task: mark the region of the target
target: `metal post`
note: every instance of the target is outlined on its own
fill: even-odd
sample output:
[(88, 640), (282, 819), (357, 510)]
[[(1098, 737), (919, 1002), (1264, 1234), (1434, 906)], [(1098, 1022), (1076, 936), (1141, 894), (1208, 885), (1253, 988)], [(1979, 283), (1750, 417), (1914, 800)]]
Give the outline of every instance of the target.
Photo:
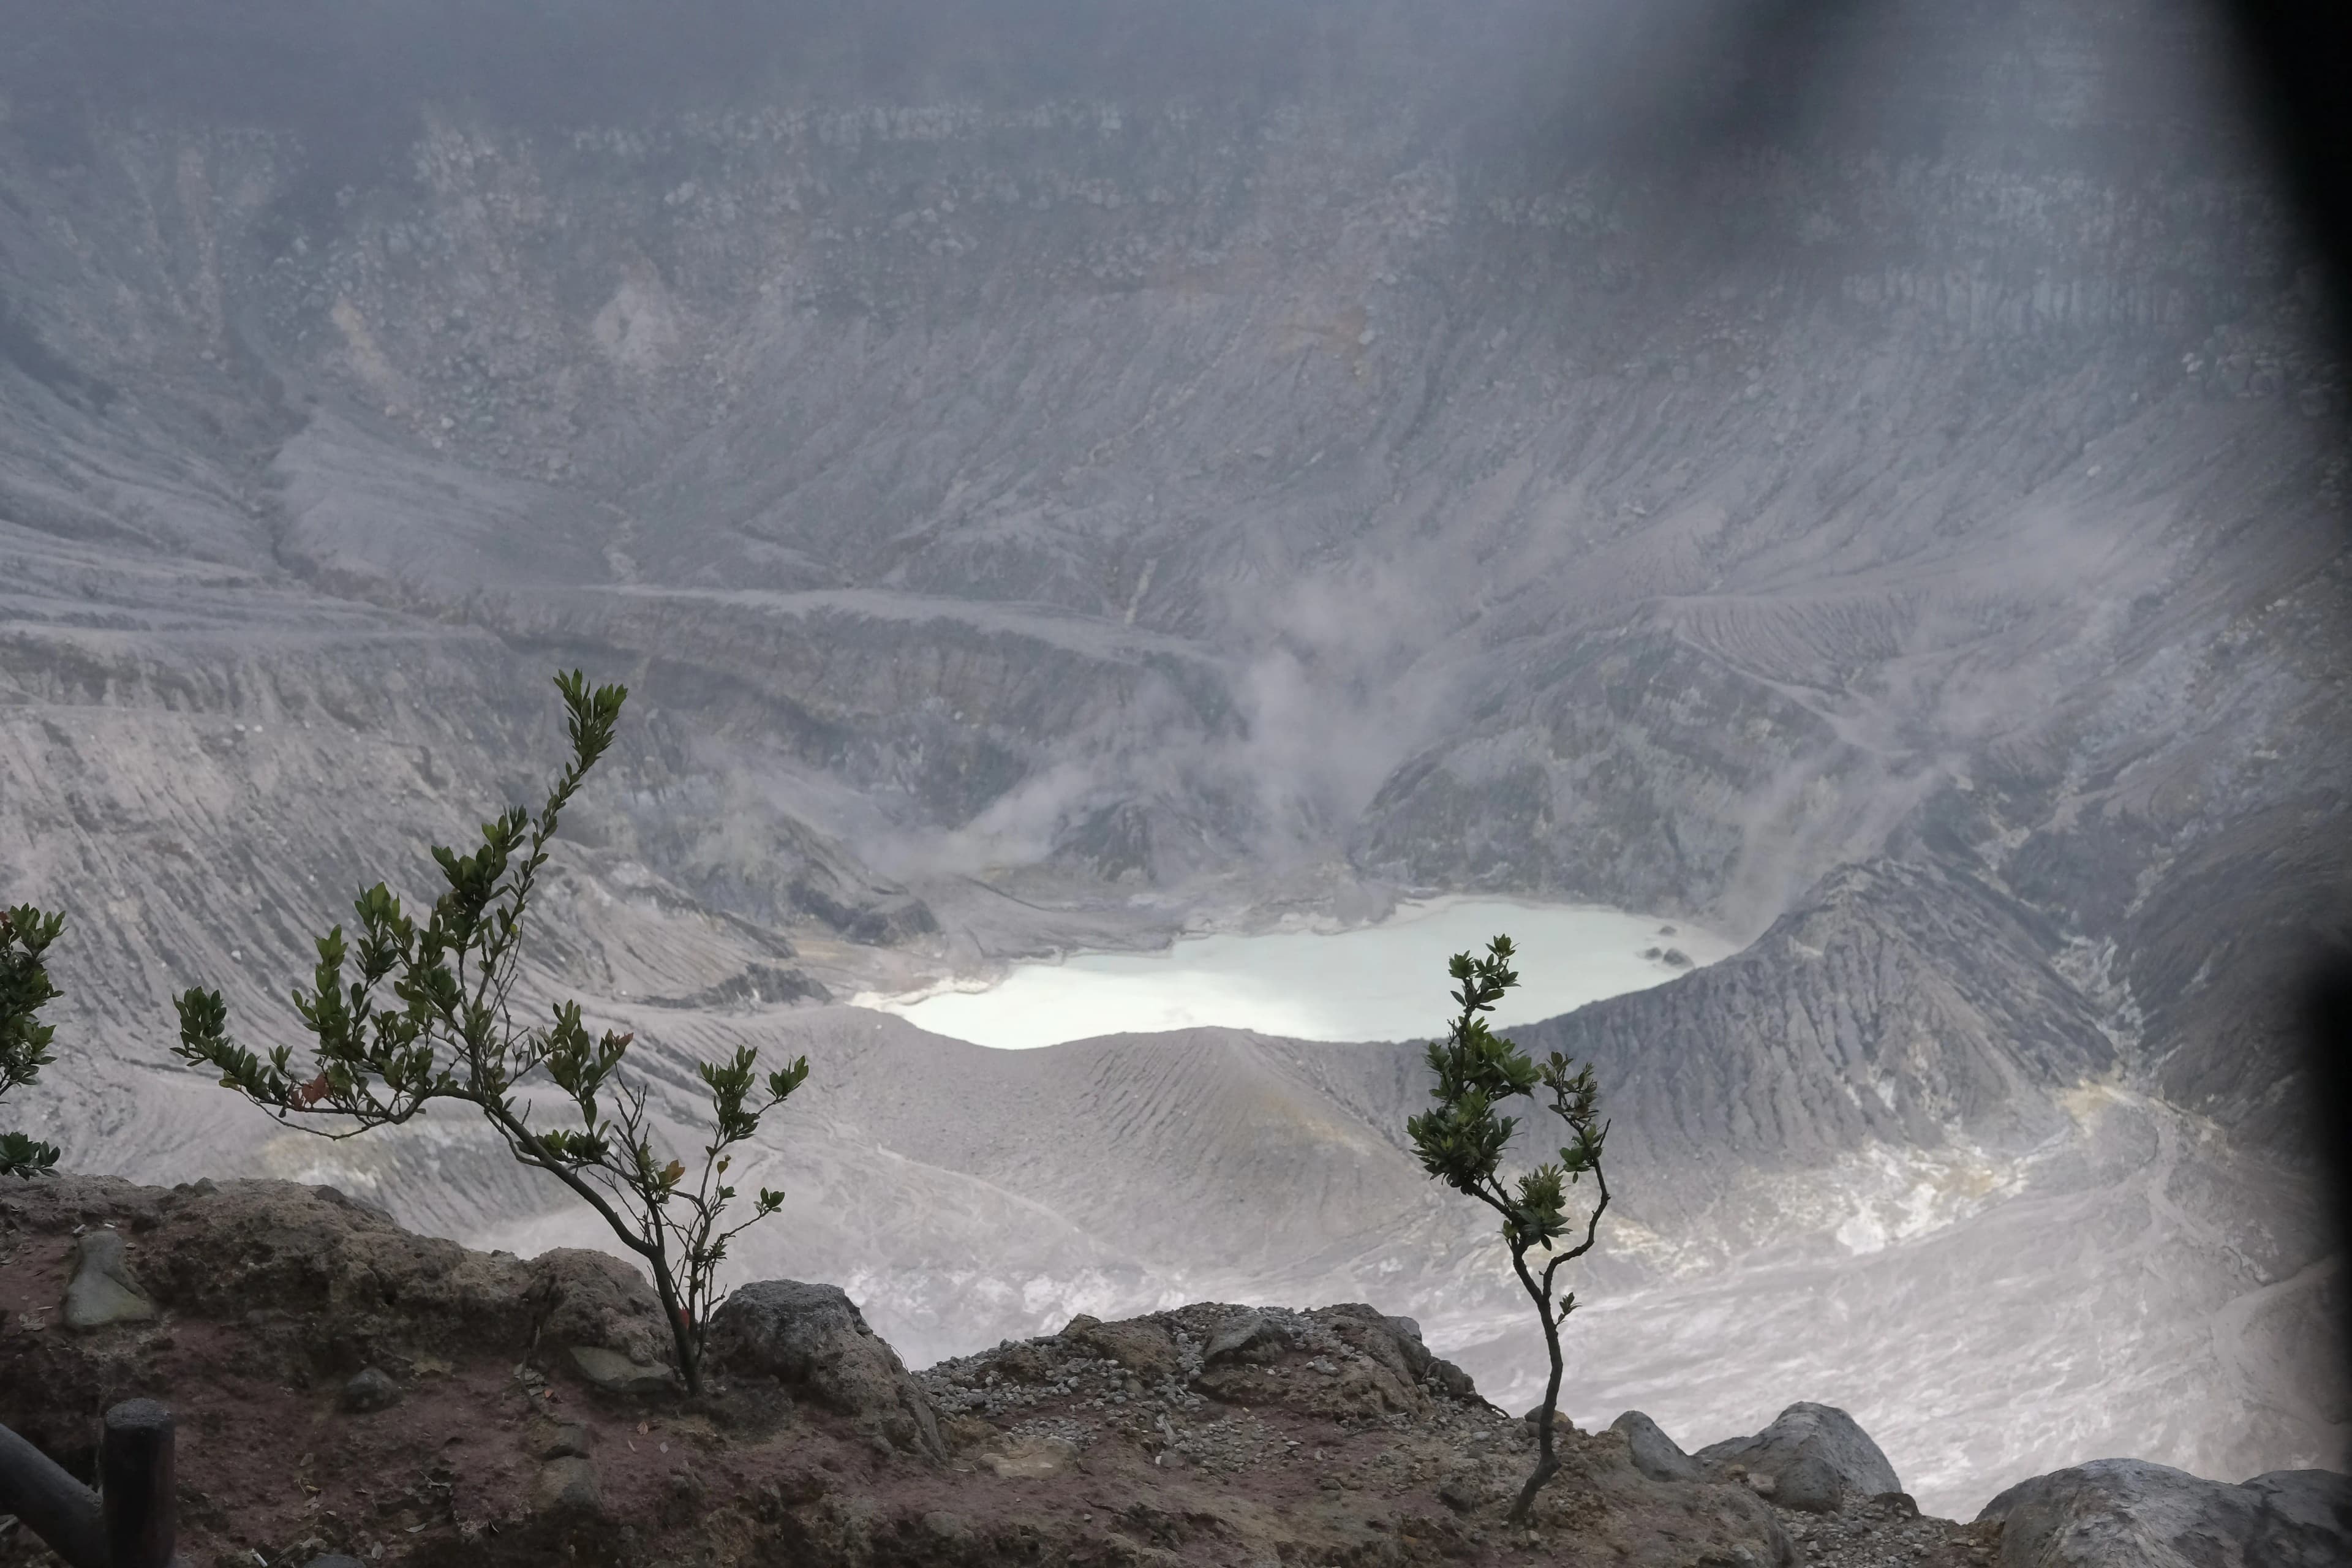
[(151, 1399), (135, 1399), (116, 1405), (106, 1412), (100, 1456), (100, 1495), (110, 1568), (171, 1568), (175, 1543), (176, 1509), (173, 1418), (166, 1407)]

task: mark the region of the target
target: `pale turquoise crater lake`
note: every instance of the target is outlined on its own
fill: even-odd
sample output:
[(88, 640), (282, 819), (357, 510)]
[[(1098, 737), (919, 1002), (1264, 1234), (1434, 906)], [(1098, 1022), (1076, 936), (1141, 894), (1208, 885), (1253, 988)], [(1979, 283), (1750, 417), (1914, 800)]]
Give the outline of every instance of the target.
[(993, 984), (908, 997), (860, 997), (864, 1005), (898, 1015), (931, 1032), (1002, 1048), (1028, 1048), (1107, 1035), (1220, 1026), (1305, 1039), (1344, 1041), (1400, 1040), (1439, 1034), (1448, 1016), (1446, 961), (1456, 951), (1479, 951), (1498, 932), (1512, 936), (1522, 983), (1491, 1018), (1502, 1026), (1550, 1017), (1601, 998), (1654, 986), (1735, 952), (1737, 943), (1686, 922), (1596, 907), (1528, 904), (1499, 900), (1454, 899), (1404, 905), (1381, 924), (1337, 932), (1295, 931), (1189, 937), (1157, 953), (1076, 952), (1058, 962), (1020, 965)]

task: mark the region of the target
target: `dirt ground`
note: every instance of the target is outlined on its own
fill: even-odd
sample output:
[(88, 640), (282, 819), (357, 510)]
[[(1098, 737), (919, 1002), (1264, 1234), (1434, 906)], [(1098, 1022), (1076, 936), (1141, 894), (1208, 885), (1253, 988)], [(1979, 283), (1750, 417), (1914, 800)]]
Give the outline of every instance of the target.
[[(803, 1565), (1571, 1563), (1649, 1568), (1982, 1567), (1996, 1552), (1997, 1530), (1917, 1518), (1902, 1499), (1860, 1501), (1830, 1517), (1781, 1510), (1739, 1482), (1660, 1482), (1637, 1471), (1619, 1434), (1561, 1433), (1562, 1471), (1539, 1496), (1531, 1530), (1503, 1519), (1533, 1459), (1532, 1434), (1362, 1306), (1299, 1313), (1207, 1303), (1005, 1346), (919, 1373), (946, 1443), (943, 1457), (894, 1447), (872, 1423), (774, 1384), (719, 1384), (703, 1397), (607, 1393), (583, 1378), (566, 1348), (585, 1339), (641, 1350), (645, 1324), (596, 1294), (600, 1279), (407, 1236), (377, 1213), (323, 1190), (255, 1182), (161, 1190), (70, 1179), (0, 1194), (0, 1418), (79, 1475), (91, 1475), (100, 1413), (124, 1397), (163, 1399), (177, 1416), (182, 1556), (190, 1568), (281, 1568), (331, 1551), (385, 1564)], [(123, 1236), (130, 1271), (159, 1308), (154, 1319), (75, 1331), (58, 1321), (78, 1237), (95, 1226)], [(0, 1568), (56, 1562), (19, 1527), (0, 1534)], [(1256, 1341), (1219, 1362), (1203, 1354), (1237, 1321), (1257, 1325)]]

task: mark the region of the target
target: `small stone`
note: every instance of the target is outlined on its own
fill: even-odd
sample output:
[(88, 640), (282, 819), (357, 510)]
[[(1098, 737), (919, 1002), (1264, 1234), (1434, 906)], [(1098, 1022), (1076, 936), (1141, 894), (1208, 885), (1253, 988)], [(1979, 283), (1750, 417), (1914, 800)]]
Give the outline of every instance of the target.
[(590, 1436), (588, 1427), (583, 1423), (572, 1422), (555, 1425), (545, 1432), (541, 1438), (539, 1457), (545, 1460), (571, 1458), (588, 1458), (590, 1451)]
[(665, 1392), (676, 1385), (675, 1373), (667, 1366), (638, 1362), (620, 1352), (604, 1348), (573, 1344), (569, 1350), (575, 1367), (593, 1385), (610, 1392), (636, 1394)]
[(158, 1313), (154, 1304), (139, 1287), (126, 1267), (124, 1241), (117, 1232), (102, 1229), (83, 1234), (75, 1246), (75, 1268), (66, 1294), (62, 1318), (67, 1327), (80, 1330), (123, 1322), (152, 1320)]
[(1075, 1445), (1062, 1438), (1027, 1436), (1011, 1442), (1002, 1451), (983, 1456), (980, 1463), (986, 1468), (1002, 1479), (1042, 1479), (1075, 1468), (1078, 1455)]
[(399, 1402), (403, 1391), (390, 1376), (379, 1369), (371, 1366), (362, 1369), (345, 1383), (340, 1395), (340, 1407), (348, 1414), (371, 1414), (389, 1408)]
[(541, 1467), (533, 1485), (532, 1506), (535, 1512), (593, 1512), (601, 1509), (601, 1490), (593, 1463), (580, 1456), (551, 1459)]
[(1443, 1479), (1436, 1489), (1436, 1495), (1441, 1502), (1457, 1514), (1467, 1514), (1475, 1510), (1485, 1500), (1483, 1485), (1475, 1475), (1468, 1472), (1457, 1472)]

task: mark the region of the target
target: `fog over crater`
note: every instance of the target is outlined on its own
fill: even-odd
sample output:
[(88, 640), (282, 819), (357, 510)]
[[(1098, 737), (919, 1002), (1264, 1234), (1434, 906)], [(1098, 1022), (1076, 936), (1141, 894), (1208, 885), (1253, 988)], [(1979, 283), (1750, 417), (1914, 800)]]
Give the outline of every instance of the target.
[(173, 991), (218, 984), (254, 1044), (298, 1038), (285, 994), (362, 882), (429, 889), (425, 853), (534, 787), (561, 746), (547, 671), (576, 664), (631, 687), (621, 742), (565, 822), (530, 985), (635, 1033), (667, 1119), (691, 1113), (689, 1063), (749, 1044), (812, 1057), (812, 1080), (748, 1163), (791, 1203), (740, 1245), (743, 1274), (840, 1281), (913, 1363), (1057, 1324), (1186, 1300), (1376, 1302), (1523, 1409), (1540, 1357), (1491, 1235), (1404, 1147), (1444, 985), (1431, 964), (1412, 1024), (1312, 1042), (1261, 1021), (996, 1052), (850, 1003), (974, 984), (1076, 952), (1137, 965), (1180, 937), (1370, 926), (1430, 899), (1633, 910), (1700, 963), (1514, 1031), (1597, 1064), (1622, 1194), (1570, 1331), (1566, 1405), (1580, 1421), (1636, 1403), (1695, 1444), (1815, 1398), (1852, 1409), (1926, 1505), (1952, 1513), (2037, 1469), (2126, 1453), (2224, 1477), (2342, 1458), (2350, 1414), (2329, 1403), (2325, 1310), (2343, 1289), (2305, 1180), (2289, 981), (2309, 939), (2343, 913), (2343, 377), (2319, 349), (2315, 298), (2198, 15), (2149, 0), (1784, 9), (1568, 1), (757, 5), (0, 4), (0, 893), (65, 910), (58, 1066), (7, 1111), (80, 1168), (164, 1181), (266, 1171), (363, 1191), (417, 1226), (517, 1248), (600, 1238), (455, 1118), (332, 1149), (274, 1131), (168, 1058)]

